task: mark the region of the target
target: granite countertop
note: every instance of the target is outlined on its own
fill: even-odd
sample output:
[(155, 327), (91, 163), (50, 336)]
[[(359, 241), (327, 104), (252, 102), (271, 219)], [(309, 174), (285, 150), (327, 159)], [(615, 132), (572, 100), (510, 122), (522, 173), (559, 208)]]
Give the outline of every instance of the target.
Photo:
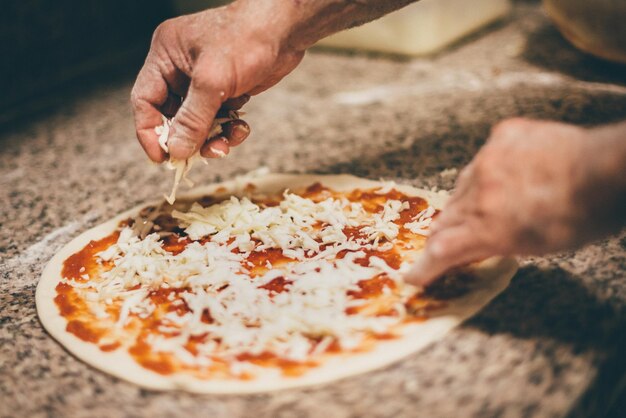
[[(133, 79), (124, 75), (83, 89), (80, 95), (69, 95), (54, 109), (33, 115), (1, 135), (0, 155), (0, 416), (138, 416), (293, 417), (428, 416), (432, 417), (489, 416), (600, 416), (626, 389), (626, 279), (626, 234), (575, 251), (542, 258), (526, 258), (508, 289), (472, 319), (426, 349), (384, 369), (319, 387), (248, 396), (203, 396), (147, 391), (99, 372), (72, 357), (44, 331), (36, 316), (34, 293), (43, 266), (55, 252), (76, 235), (126, 209), (162, 194), (170, 185), (172, 174), (147, 162), (136, 142), (128, 99)], [(536, 5), (517, 5), (513, 16), (434, 57), (401, 61), (387, 57), (311, 52), (299, 68), (277, 87), (250, 102), (247, 117), (255, 133), (227, 158), (193, 170), (194, 179), (208, 183), (234, 176), (264, 165), (275, 171), (331, 173), (349, 173), (372, 178), (390, 178), (423, 187), (452, 188), (454, 178), (440, 175), (444, 169), (460, 168), (471, 159), (485, 139), (492, 124), (506, 117), (521, 115), (593, 124), (626, 118), (626, 71), (579, 54), (560, 37)]]

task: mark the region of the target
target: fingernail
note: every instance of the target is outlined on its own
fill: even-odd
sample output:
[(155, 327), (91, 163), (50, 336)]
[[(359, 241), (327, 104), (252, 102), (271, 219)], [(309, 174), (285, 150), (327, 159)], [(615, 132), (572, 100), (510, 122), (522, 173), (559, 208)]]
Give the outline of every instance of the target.
[[(228, 141), (226, 138), (222, 137), (216, 140), (212, 141), (209, 145), (209, 151), (216, 157), (221, 159), (222, 158), (226, 157), (226, 156), (229, 152)], [(216, 147), (215, 145), (219, 144), (220, 142), (226, 145), (224, 149)]]
[(209, 147), (210, 151), (214, 154), (220, 159), (226, 157), (227, 154), (223, 151), (214, 147)]
[(236, 141), (241, 141), (245, 139), (249, 135), (250, 131), (249, 127), (246, 125), (237, 125), (233, 127), (232, 135), (232, 139)]

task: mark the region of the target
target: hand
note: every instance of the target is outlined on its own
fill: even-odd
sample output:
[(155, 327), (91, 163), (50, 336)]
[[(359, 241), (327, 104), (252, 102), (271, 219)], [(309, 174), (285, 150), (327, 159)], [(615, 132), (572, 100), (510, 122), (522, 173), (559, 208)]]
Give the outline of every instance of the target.
[(150, 50), (133, 88), (131, 96), (138, 140), (149, 157), (156, 162), (163, 162), (167, 157), (159, 145), (154, 128), (162, 124), (162, 114), (173, 118), (168, 144), (171, 158), (186, 159), (199, 149), (204, 157), (222, 156), (228, 153), (230, 147), (238, 145), (248, 136), (250, 129), (244, 121), (237, 120), (224, 124), (222, 134), (217, 137), (207, 139), (210, 127), (217, 113), (238, 109), (246, 103), (250, 96), (261, 92), (275, 84), (296, 67), (305, 53), (284, 47), (283, 37), (254, 22), (262, 19), (233, 5), (172, 19), (164, 22), (154, 32)]
[(592, 131), (560, 123), (514, 119), (499, 124), (493, 130), (487, 143), (459, 176), (456, 190), (440, 215), (431, 225), (431, 233), (422, 256), (407, 276), (407, 281), (426, 286), (449, 269), (495, 255), (541, 254), (575, 247), (607, 233), (624, 219), (624, 180), (613, 180), (624, 175), (624, 126), (616, 134), (609, 130)]

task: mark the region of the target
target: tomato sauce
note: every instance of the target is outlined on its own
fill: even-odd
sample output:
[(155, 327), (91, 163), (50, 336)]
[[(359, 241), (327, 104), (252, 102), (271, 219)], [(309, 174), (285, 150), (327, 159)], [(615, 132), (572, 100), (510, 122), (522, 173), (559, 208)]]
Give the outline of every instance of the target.
[(104, 344), (99, 346), (100, 349), (105, 352), (109, 352), (114, 351), (120, 347), (122, 345), (118, 342), (114, 342), (116, 343)]
[(88, 342), (97, 343), (100, 339), (104, 332), (96, 329), (88, 323), (78, 320), (70, 320), (67, 325), (66, 330), (81, 339)]
[(406, 223), (412, 222), (417, 215), (422, 211), (428, 208), (428, 204), (427, 201), (419, 197), (407, 197), (401, 200), (409, 203), (409, 208), (404, 210), (400, 214), (400, 218), (394, 222), (402, 227)]
[(260, 366), (269, 367), (276, 367), (281, 369), (284, 376), (296, 377), (301, 375), (309, 369), (318, 365), (320, 363), (313, 361), (298, 362), (278, 357), (272, 353), (264, 352), (258, 355), (246, 354), (248, 353), (237, 356), (238, 361), (246, 361)]
[(283, 255), (282, 250), (273, 248), (272, 248), (261, 251), (252, 251), (247, 258), (242, 264), (243, 267), (248, 270), (251, 278), (257, 277), (269, 271), (270, 267), (268, 262), (273, 268), (294, 260)]
[(279, 293), (284, 292), (291, 283), (293, 283), (292, 281), (288, 280), (281, 276), (276, 278), (272, 280), (266, 284), (259, 287), (269, 291), (273, 293)]
[(164, 250), (176, 255), (182, 252), (186, 247), (188, 245), (193, 241), (187, 237), (181, 237), (178, 235), (170, 235), (162, 238), (162, 246)]
[(376, 297), (382, 294), (385, 288), (392, 290), (396, 288), (396, 283), (385, 274), (381, 274), (373, 278), (362, 280), (357, 283), (360, 289), (359, 291), (349, 291), (348, 294), (358, 299), (367, 299)]
[(349, 239), (355, 239), (353, 240), (361, 239), (365, 239), (368, 237), (361, 231), (363, 230), (359, 227), (345, 227), (342, 231), (346, 236)]
[(301, 197), (311, 199), (312, 201), (319, 202), (324, 200), (333, 196), (332, 190), (318, 182), (317, 182), (307, 187), (305, 191), (299, 194)]
[(67, 258), (63, 265), (61, 276), (67, 279), (82, 280), (82, 276), (93, 270), (99, 266), (94, 255), (97, 253), (105, 250), (115, 243), (116, 243), (119, 236), (119, 232), (117, 232), (99, 240), (92, 240), (81, 250)]
[(256, 267), (261, 266), (266, 266), (268, 262), (274, 265), (280, 265), (294, 260), (283, 255), (282, 250), (274, 248), (270, 248), (262, 251), (252, 251), (248, 257), (246, 261), (250, 263)]
[(146, 342), (144, 338), (140, 337), (134, 345), (130, 347), (128, 351), (139, 364), (148, 369), (160, 374), (165, 375), (171, 374), (177, 371), (173, 363), (170, 358), (171, 356), (164, 353), (160, 353), (153, 351), (151, 345)]

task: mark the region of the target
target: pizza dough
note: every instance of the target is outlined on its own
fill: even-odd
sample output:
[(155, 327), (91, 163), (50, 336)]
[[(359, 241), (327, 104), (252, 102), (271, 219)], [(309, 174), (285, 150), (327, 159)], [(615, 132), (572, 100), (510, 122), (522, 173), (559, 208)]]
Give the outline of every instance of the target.
[[(422, 349), (429, 344), (442, 338), (451, 329), (476, 313), (498, 294), (504, 290), (517, 269), (517, 263), (511, 259), (489, 259), (473, 267), (473, 272), (476, 281), (470, 292), (449, 301), (444, 308), (438, 310), (427, 320), (404, 325), (399, 338), (378, 341), (371, 349), (365, 351), (334, 354), (327, 356), (321, 364), (298, 376), (286, 377), (276, 373), (270, 373), (250, 379), (208, 379), (196, 377), (188, 373), (160, 374), (141, 366), (125, 350), (103, 351), (98, 345), (87, 342), (67, 331), (68, 321), (60, 313), (55, 301), (57, 285), (62, 281), (63, 262), (92, 241), (108, 236), (117, 229), (120, 222), (134, 216), (148, 205), (144, 204), (128, 211), (105, 223), (85, 232), (73, 240), (54, 256), (45, 269), (37, 288), (36, 301), (38, 314), (46, 330), (74, 355), (92, 366), (117, 377), (147, 388), (162, 390), (181, 390), (198, 393), (246, 393), (263, 392), (325, 383), (386, 366)], [(239, 193), (252, 183), (257, 192), (268, 193), (279, 192), (285, 189), (296, 190), (318, 182), (337, 191), (385, 187), (384, 183), (367, 180), (347, 175), (320, 176), (316, 175), (290, 175), (272, 174), (257, 178), (246, 178), (199, 188), (179, 198), (190, 199), (217, 193)], [(435, 208), (441, 208), (446, 198), (442, 195), (406, 186), (394, 185), (395, 189), (410, 196), (424, 197)]]

